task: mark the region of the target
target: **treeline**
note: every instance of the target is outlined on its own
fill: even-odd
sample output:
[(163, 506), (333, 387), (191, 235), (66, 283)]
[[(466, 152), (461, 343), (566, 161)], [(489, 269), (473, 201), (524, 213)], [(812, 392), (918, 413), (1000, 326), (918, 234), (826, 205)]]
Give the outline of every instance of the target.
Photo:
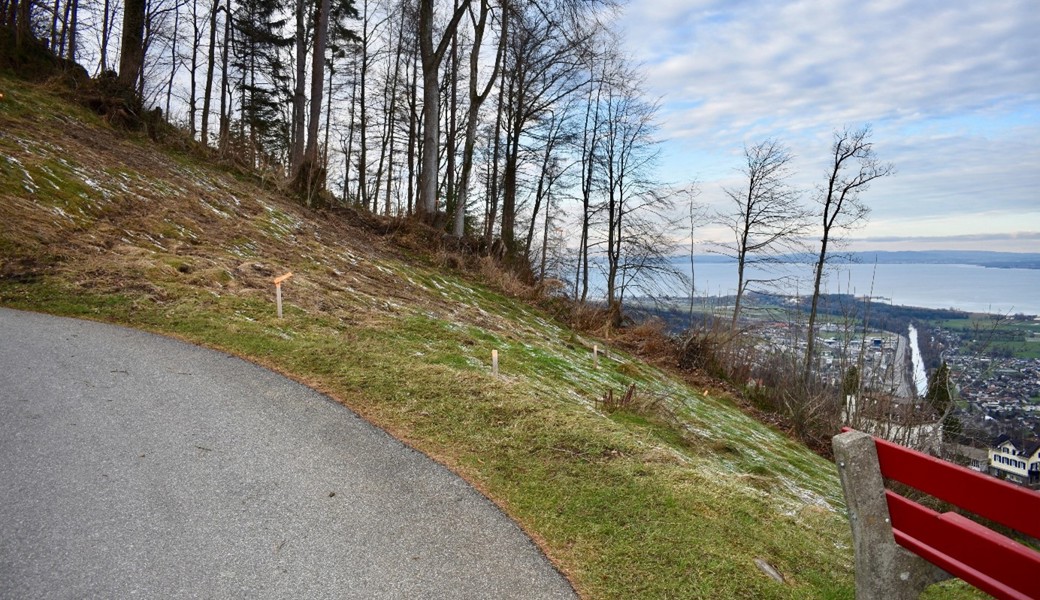
[[(862, 197), (872, 182), (894, 172), (875, 152), (870, 126), (837, 128), (822, 159), (823, 177), (812, 192), (790, 187), (792, 154), (782, 142), (772, 139), (746, 146), (739, 169), (743, 182), (723, 190), (729, 204), (715, 213), (697, 205), (694, 183), (668, 185), (657, 178), (658, 104), (646, 98), (640, 73), (624, 54), (613, 23), (617, 15), (613, 0), (159, 0), (0, 0), (1, 25), (20, 49), (32, 41), (138, 98), (123, 109), (154, 114), (157, 108), (197, 146), (281, 182), (309, 206), (338, 205), (392, 219), (418, 219), (523, 280), (565, 294), (579, 310), (602, 301), (609, 327), (624, 324), (624, 302), (631, 297), (673, 295), (685, 282), (670, 260), (705, 222), (720, 224), (732, 231), (731, 241), (715, 244), (718, 253), (734, 258), (739, 282), (725, 342), (738, 333), (744, 293), (766, 286), (782, 287), (783, 281), (759, 281), (749, 275), (794, 251), (810, 255), (813, 281), (800, 358), (782, 367), (803, 397), (820, 397), (813, 389), (820, 364), (815, 330), (828, 305), (821, 303), (821, 282), (845, 234), (868, 218), (869, 208)], [(778, 409), (792, 416), (812, 404), (785, 401)], [(738, 350), (727, 352), (737, 366), (746, 364)], [(682, 354), (708, 346), (684, 344)]]
[(138, 94), (144, 107), (160, 109), (193, 140), (247, 166), (285, 177), (307, 205), (336, 204), (394, 218), (414, 217), (468, 242), (527, 280), (567, 280), (566, 293), (582, 301), (589, 299), (592, 263), (605, 265), (606, 299), (618, 321), (625, 290), (644, 284), (650, 288), (671, 271), (663, 259), (673, 248), (666, 214), (690, 189), (664, 185), (655, 178), (657, 104), (645, 98), (639, 73), (624, 55), (612, 26), (616, 10), (611, 0), (289, 0), (0, 0), (3, 27), (43, 42), (53, 53), (83, 63), (94, 76), (114, 78)]

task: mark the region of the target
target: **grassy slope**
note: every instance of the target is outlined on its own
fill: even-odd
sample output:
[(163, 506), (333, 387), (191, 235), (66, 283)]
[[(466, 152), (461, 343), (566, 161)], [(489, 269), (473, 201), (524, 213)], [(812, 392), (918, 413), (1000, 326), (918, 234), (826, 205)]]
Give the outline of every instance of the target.
[[(585, 597), (852, 598), (851, 549), (834, 466), (744, 415), (724, 400), (704, 395), (621, 353), (612, 351), (597, 370), (592, 363), (590, 340), (560, 327), (542, 314), (482, 286), (407, 259), (383, 238), (288, 203), (255, 176), (234, 175), (181, 154), (158, 150), (145, 140), (117, 135), (91, 115), (67, 106), (39, 89), (0, 76), (0, 218), (0, 305), (123, 323), (232, 352), (278, 370), (334, 396), (370, 420), (454, 469), (491, 497), (530, 533)], [(633, 412), (601, 413), (593, 402), (609, 388), (618, 393), (634, 381), (641, 399), (662, 404), (683, 426), (676, 428)], [(289, 269), (297, 275), (285, 285), (286, 317), (275, 319), (270, 278)], [(755, 567), (756, 557), (772, 563), (787, 577), (787, 583), (774, 582)], [(501, 352), (502, 375), (489, 376), (490, 350)]]

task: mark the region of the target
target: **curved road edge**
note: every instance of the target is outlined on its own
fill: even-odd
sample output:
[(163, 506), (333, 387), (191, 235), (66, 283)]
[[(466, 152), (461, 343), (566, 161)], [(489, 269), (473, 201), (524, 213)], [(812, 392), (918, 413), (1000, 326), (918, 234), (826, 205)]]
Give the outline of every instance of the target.
[(0, 515), (0, 596), (41, 598), (154, 596), (171, 597), (363, 598), (575, 598), (572, 587), (528, 537), (499, 508), (451, 471), (360, 418), (341, 404), (283, 376), (227, 354), (118, 326), (0, 308)]

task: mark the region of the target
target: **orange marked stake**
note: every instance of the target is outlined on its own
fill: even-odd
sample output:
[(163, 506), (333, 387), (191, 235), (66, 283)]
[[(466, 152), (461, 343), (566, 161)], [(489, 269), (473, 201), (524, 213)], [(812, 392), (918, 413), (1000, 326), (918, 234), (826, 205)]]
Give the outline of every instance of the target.
[(289, 272), (277, 277), (273, 280), (276, 290), (276, 297), (277, 317), (282, 319), (282, 307), (281, 284), (293, 276), (293, 272)]

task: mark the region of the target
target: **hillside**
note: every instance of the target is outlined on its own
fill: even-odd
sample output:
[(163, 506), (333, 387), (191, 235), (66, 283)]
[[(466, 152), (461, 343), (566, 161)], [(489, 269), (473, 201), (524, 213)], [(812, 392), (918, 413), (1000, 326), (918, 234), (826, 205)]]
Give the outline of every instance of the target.
[[(730, 401), (693, 389), (616, 349), (594, 364), (591, 348), (601, 342), (566, 329), (540, 311), (453, 272), (449, 254), (417, 259), (407, 242), (421, 233), (384, 224), (354, 225), (346, 213), (311, 212), (285, 199), (273, 182), (252, 174), (222, 168), (186, 152), (159, 148), (143, 136), (127, 136), (40, 88), (0, 77), (0, 305), (109, 321), (170, 335), (246, 357), (319, 389), (466, 478), (524, 527), (584, 597), (852, 598), (852, 555), (840, 490), (833, 464), (743, 414)], [(609, 389), (619, 396), (631, 383), (636, 385), (636, 406), (608, 413), (597, 402)], [(285, 318), (275, 318), (273, 277), (289, 270), (295, 274), (284, 286)], [(760, 559), (782, 572), (785, 582), (772, 580), (755, 565)], [(500, 353), (501, 375), (490, 375), (491, 350)]]

